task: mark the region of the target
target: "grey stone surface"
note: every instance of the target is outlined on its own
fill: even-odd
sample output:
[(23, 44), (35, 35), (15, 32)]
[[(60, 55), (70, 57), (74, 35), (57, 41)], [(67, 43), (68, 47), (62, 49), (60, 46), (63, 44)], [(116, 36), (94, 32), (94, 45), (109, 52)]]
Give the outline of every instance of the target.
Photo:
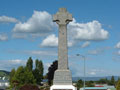
[(70, 70), (57, 70), (54, 75), (54, 82), (53, 80), (54, 85), (72, 85), (72, 79)]
[(53, 84), (56, 85), (72, 85), (72, 80), (71, 73), (68, 67), (68, 56), (67, 41), (67, 25), (71, 20), (72, 22), (72, 15), (68, 13), (66, 9), (65, 8), (61, 8), (60, 7), (59, 12), (56, 13), (53, 17), (53, 21), (57, 23), (59, 27), (59, 32), (58, 47), (58, 70), (55, 72)]

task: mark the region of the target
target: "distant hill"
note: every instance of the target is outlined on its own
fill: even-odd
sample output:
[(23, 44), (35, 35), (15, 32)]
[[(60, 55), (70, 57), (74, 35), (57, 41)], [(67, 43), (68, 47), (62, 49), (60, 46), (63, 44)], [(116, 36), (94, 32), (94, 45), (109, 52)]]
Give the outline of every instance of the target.
[[(109, 80), (110, 80), (112, 76), (108, 76), (104, 77), (86, 77), (85, 80), (88, 81), (93, 80), (91, 81), (96, 81), (101, 79), (106, 78)], [(73, 81), (77, 81), (81, 79), (84, 80), (84, 77), (73, 77), (73, 79), (72, 77)], [(115, 80), (118, 80), (119, 76), (114, 76)]]
[(9, 76), (10, 72), (4, 70), (0, 70), (0, 77)]

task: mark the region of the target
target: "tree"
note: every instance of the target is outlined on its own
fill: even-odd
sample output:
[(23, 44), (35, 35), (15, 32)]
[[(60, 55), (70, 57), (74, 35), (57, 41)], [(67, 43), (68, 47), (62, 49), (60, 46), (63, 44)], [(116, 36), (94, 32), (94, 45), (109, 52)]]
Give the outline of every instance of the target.
[(27, 60), (26, 67), (30, 70), (28, 71), (32, 71), (33, 65), (33, 61), (31, 57), (29, 57), (28, 62)]
[(94, 81), (87, 81), (86, 84), (87, 87), (94, 87), (95, 85), (94, 86)]
[(120, 79), (120, 77), (118, 77), (118, 82)]
[(111, 80), (109, 80), (108, 85), (114, 85), (115, 87), (115, 83), (116, 83), (113, 75), (111, 78)]
[(82, 86), (83, 88), (83, 81), (82, 80), (78, 80), (76, 84), (77, 90), (79, 90)]
[(116, 90), (120, 90), (120, 80), (119, 80), (116, 86)]
[(53, 80), (55, 70), (56, 71), (58, 67), (58, 61), (54, 61), (52, 65), (48, 68), (47, 78), (48, 80), (48, 84), (51, 85)]
[(37, 59), (36, 58), (35, 63), (36, 69), (39, 69), (39, 60)]
[(39, 62), (38, 58), (35, 62), (36, 67), (35, 68), (33, 71), (33, 74), (36, 80), (37, 84), (39, 84), (40, 85), (43, 78), (43, 72), (44, 68), (43, 64), (41, 60)]
[(14, 77), (15, 73), (15, 69), (13, 68), (10, 73), (10, 79), (9, 79), (11, 87), (13, 87), (12, 78)]
[(35, 65), (36, 65), (35, 69), (38, 69), (41, 74), (43, 75), (44, 67), (41, 59), (40, 61), (37, 59), (36, 58)]
[(36, 64), (34, 71), (33, 68), (33, 61), (31, 57), (30, 56), (26, 64), (26, 67), (20, 66), (15, 72), (15, 69), (12, 69), (10, 76), (10, 84), (11, 82), (10, 86), (12, 86), (10, 88), (16, 87), (16, 89), (18, 89), (23, 86), (26, 85), (39, 84), (40, 85), (43, 78), (43, 74), (44, 68), (43, 64), (41, 60), (39, 62), (38, 58), (35, 62), (35, 66)]
[(115, 85), (115, 80), (113, 75), (111, 78), (111, 85)]
[(101, 79), (97, 82), (100, 84), (104, 84), (108, 83), (108, 80), (105, 78)]
[[(19, 88), (26, 84), (35, 84), (36, 82), (36, 81), (31, 71), (29, 71), (29, 69), (25, 67), (22, 66), (18, 67), (18, 68), (15, 73), (15, 74), (12, 79), (12, 81), (15, 87), (16, 81), (17, 83), (17, 88)], [(14, 84), (14, 82), (15, 82), (15, 83)]]
[(42, 76), (43, 79), (44, 67), (42, 61), (40, 60), (39, 64), (40, 62), (40, 72)]

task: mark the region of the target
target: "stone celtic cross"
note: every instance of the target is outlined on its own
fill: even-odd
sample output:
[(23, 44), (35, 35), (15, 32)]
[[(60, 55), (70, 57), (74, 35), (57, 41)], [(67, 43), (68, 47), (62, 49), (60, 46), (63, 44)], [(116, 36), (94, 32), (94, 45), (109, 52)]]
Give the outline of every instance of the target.
[(58, 67), (59, 71), (61, 68), (63, 70), (68, 69), (68, 57), (67, 42), (67, 24), (72, 21), (72, 14), (69, 14), (66, 9), (67, 8), (61, 8), (60, 7), (59, 12), (55, 13), (57, 14), (53, 16), (53, 21), (57, 23), (59, 26), (59, 33), (58, 48)]
[(72, 80), (71, 73), (68, 67), (68, 55), (67, 40), (67, 24), (72, 21), (72, 15), (67, 12), (66, 8), (60, 8), (59, 11), (60, 12), (58, 12), (54, 15), (53, 16), (53, 21), (57, 23), (59, 27), (59, 31), (58, 44), (58, 69), (55, 71), (53, 83), (55, 85), (72, 85)]

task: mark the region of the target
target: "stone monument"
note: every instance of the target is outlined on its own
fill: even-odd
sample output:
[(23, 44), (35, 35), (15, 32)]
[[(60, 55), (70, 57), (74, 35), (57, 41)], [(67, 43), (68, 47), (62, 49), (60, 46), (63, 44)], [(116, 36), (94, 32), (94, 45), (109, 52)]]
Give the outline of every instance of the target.
[(72, 78), (71, 73), (68, 67), (68, 55), (67, 40), (67, 24), (73, 20), (72, 15), (73, 14), (68, 13), (66, 9), (67, 8), (60, 8), (59, 11), (60, 12), (58, 12), (54, 15), (53, 16), (53, 22), (56, 22), (58, 24), (59, 28), (59, 32), (58, 45), (58, 69), (56, 70), (54, 75), (53, 86), (51, 86), (50, 90), (76, 90), (74, 86), (72, 84)]

